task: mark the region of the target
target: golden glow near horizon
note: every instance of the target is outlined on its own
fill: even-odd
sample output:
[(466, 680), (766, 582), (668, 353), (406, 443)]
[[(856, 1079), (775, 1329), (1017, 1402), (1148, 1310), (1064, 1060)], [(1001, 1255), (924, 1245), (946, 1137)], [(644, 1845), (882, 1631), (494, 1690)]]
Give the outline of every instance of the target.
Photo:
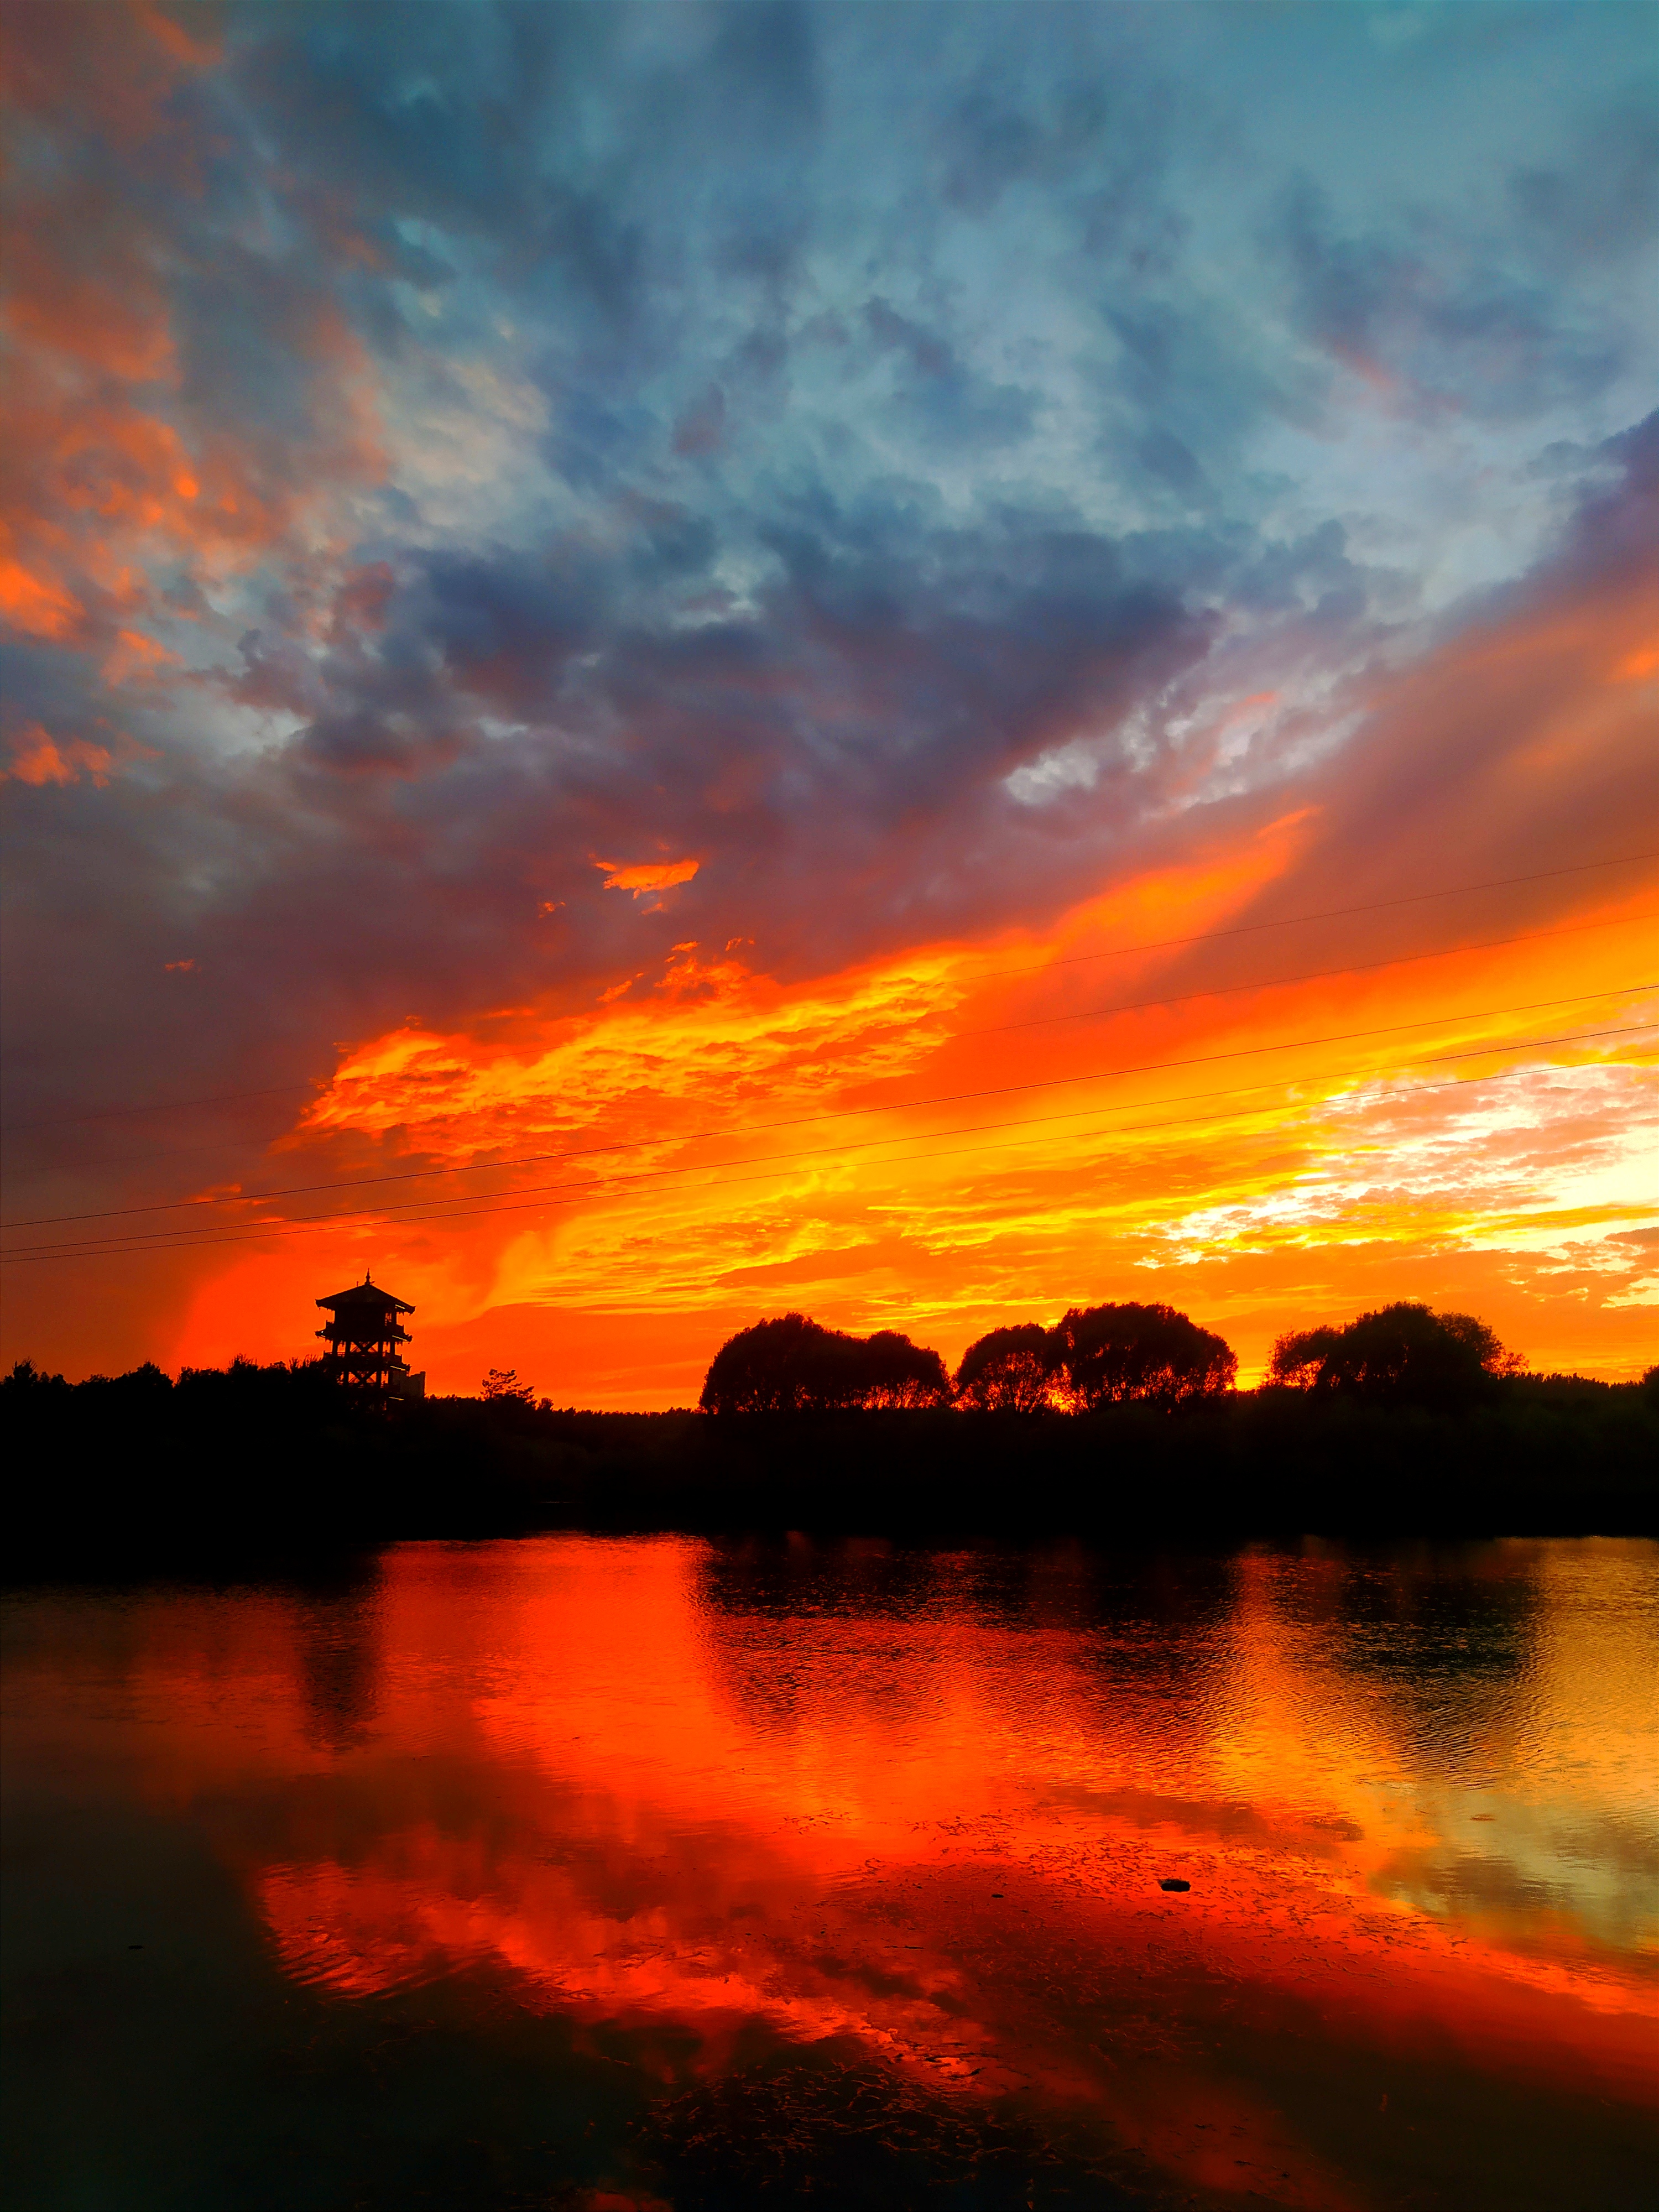
[[(436, 1387), (473, 1387), (470, 1346), (442, 1375), (444, 1331), (507, 1308), (520, 1367), (562, 1402), (585, 1387), (562, 1365), (557, 1316), (578, 1310), (648, 1312), (670, 1347), (661, 1376), (586, 1383), (597, 1402), (685, 1402), (721, 1334), (762, 1311), (800, 1305), (836, 1325), (904, 1327), (955, 1357), (981, 1328), (1106, 1295), (1164, 1295), (1236, 1340), (1252, 1381), (1278, 1328), (1408, 1294), (1480, 1309), (1539, 1366), (1639, 1370), (1656, 1281), (1622, 1282), (1601, 1318), (1600, 1359), (1572, 1331), (1580, 1287), (1647, 1230), (1659, 1110), (1653, 1083), (1655, 992), (1632, 989), (1655, 965), (1656, 891), (1630, 868), (1580, 879), (1571, 908), (1504, 917), (1391, 961), (1399, 920), (1364, 915), (1365, 963), (1322, 973), (1320, 928), (1224, 933), (1310, 832), (1306, 817), (1275, 827), (1226, 861), (1138, 878), (1037, 935), (937, 947), (793, 988), (750, 971), (738, 949), (677, 945), (656, 981), (584, 1014), (506, 1008), (461, 1034), (406, 1025), (353, 1048), (267, 1165), (270, 1188), (443, 1168), (486, 1171), (318, 1194), (214, 1216), (243, 1238), (270, 1221), (270, 1243), (197, 1255), (204, 1279), (173, 1354), (185, 1362), (286, 1350), (311, 1277), (369, 1256), (415, 1300)], [(286, 1224), (363, 1208), (326, 1236)], [(1118, 949), (1207, 934), (1206, 943), (1141, 952)]]
[[(1604, 1320), (1599, 1363), (1574, 1339), (1572, 1304), (1584, 1280), (1653, 1220), (1648, 1171), (1659, 1139), (1650, 981), (1659, 900), (1642, 869), (1581, 878), (1570, 905), (1462, 927), (1444, 951), (1388, 913), (1363, 919), (1365, 962), (1323, 973), (1320, 946), (1340, 925), (1215, 936), (1273, 880), (1317, 823), (1301, 814), (1220, 862), (1150, 873), (1063, 917), (1050, 933), (922, 949), (904, 958), (791, 988), (750, 971), (738, 948), (676, 947), (661, 976), (586, 1014), (506, 1008), (466, 1034), (405, 1025), (344, 1054), (332, 1079), (273, 1160), (276, 1184), (295, 1181), (319, 1138), (371, 1139), (355, 1171), (501, 1166), (392, 1191), (401, 1213), (336, 1233), (397, 1267), (428, 1334), (506, 1308), (526, 1347), (520, 1364), (562, 1403), (555, 1325), (538, 1347), (532, 1316), (575, 1309), (651, 1315), (673, 1350), (696, 1345), (704, 1363), (730, 1322), (790, 1305), (841, 1326), (903, 1328), (939, 1343), (951, 1360), (981, 1328), (1006, 1318), (1050, 1318), (1069, 1302), (1159, 1294), (1241, 1338), (1243, 1381), (1263, 1366), (1272, 1334), (1294, 1320), (1335, 1318), (1395, 1294), (1477, 1306), (1540, 1368), (1596, 1364), (1615, 1374), (1644, 1364), (1640, 1320), (1659, 1286), (1638, 1278)], [(223, 1263), (222, 1293), (244, 1310), (264, 1274), (276, 1285), (307, 1280), (317, 1258), (311, 1241)], [(698, 1352), (623, 1402), (684, 1402)], [(220, 1348), (216, 1292), (200, 1296), (181, 1356)], [(1117, 948), (1204, 936), (1207, 941), (1135, 953)], [(1516, 1291), (1549, 1316), (1517, 1321)]]

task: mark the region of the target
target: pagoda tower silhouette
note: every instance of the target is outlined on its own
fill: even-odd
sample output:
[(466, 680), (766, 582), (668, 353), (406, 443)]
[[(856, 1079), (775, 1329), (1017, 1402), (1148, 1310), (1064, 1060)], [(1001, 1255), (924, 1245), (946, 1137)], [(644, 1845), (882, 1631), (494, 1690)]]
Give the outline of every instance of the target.
[(359, 1401), (383, 1408), (393, 1399), (422, 1398), (424, 1395), (424, 1374), (411, 1374), (397, 1347), (410, 1340), (398, 1316), (413, 1313), (414, 1306), (373, 1284), (367, 1271), (362, 1283), (316, 1300), (319, 1308), (327, 1310), (331, 1319), (317, 1334), (329, 1346), (325, 1357), (331, 1378)]

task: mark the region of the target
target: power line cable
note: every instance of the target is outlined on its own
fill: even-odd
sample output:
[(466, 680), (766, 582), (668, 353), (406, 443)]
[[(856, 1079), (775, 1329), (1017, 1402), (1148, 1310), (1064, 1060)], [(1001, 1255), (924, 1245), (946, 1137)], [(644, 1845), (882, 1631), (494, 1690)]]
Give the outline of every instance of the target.
[[(1659, 848), (1549, 870), (1449, 886), (1411, 895), (1156, 940), (1148, 940), (1022, 966), (981, 971), (971, 979), (975, 982), (1156, 950), (1160, 950), (1407, 905), (1487, 890), (1512, 887), (1659, 859)], [(88, 1121), (133, 1116), (288, 1095), (313, 1087), (315, 1078), (249, 1091), (108, 1108), (79, 1115), (40, 1116), (7, 1124), (13, 1131), (77, 1125)]]
[[(1207, 999), (1285, 987), (1315, 980), (1327, 980), (1454, 957), (1475, 951), (1496, 949), (1622, 926), (1630, 921), (1659, 918), (1644, 913), (1414, 953), (1393, 954), (1370, 962), (1346, 963), (1337, 968), (1208, 987), (1137, 1002), (1128, 1002), (1031, 1018), (1026, 1021), (951, 1030), (945, 1045), (963, 1038), (1193, 1003)], [(220, 1146), (173, 1148), (164, 1152), (97, 1159), (84, 1164), (88, 1169), (99, 1170), (160, 1159), (197, 1157)], [(431, 1176), (480, 1171), (489, 1167), (534, 1163), (531, 1160), (483, 1162), (471, 1167), (448, 1166), (415, 1172)], [(33, 1217), (0, 1223), (0, 1226), (37, 1225), (46, 1221), (91, 1216)], [(27, 1172), (39, 1175), (76, 1167), (74, 1161), (46, 1162)]]
[(1164, 998), (1085, 1009), (1013, 1022), (952, 1030), (951, 1042), (961, 1037), (995, 1035), (1065, 1022), (1085, 1020), (1262, 989), (1271, 989), (1315, 980), (1328, 980), (1456, 957), (1464, 953), (1540, 941), (1620, 926), (1626, 921), (1656, 919), (1653, 914), (1644, 913), (1440, 949), (1425, 953), (1393, 955), (1372, 961), (1348, 963), (1337, 968), (1198, 989)]
[(1098, 952), (1069, 956), (1060, 960), (1035, 963), (1026, 967), (981, 971), (972, 980), (985, 981), (1003, 975), (1039, 972), (1101, 958), (1125, 957), (1132, 952), (1176, 948), (1182, 945), (1401, 907), (1441, 897), (1552, 879), (1605, 867), (1629, 865), (1659, 857), (1659, 851), (1638, 853), (1595, 863), (1577, 864), (1565, 868), (1480, 882), (1274, 920), (1237, 925), (1217, 930), (1112, 948)]
[[(231, 1231), (221, 1237), (195, 1237), (189, 1242), (163, 1246), (137, 1243), (46, 1249), (17, 1257), (15, 1264), (32, 1264), (55, 1257), (95, 1258), (147, 1255), (159, 1249), (173, 1251), (219, 1249), (226, 1245), (269, 1242), (276, 1237), (350, 1234), (356, 1229), (417, 1226), (431, 1221), (448, 1222), (525, 1211), (544, 1212), (555, 1200), (541, 1194), (502, 1204), (475, 1203), (474, 1212), (415, 1212), (405, 1221), (390, 1224), (367, 1212), (320, 1217), (316, 1222), (283, 1224), (264, 1231)], [(1133, 1125), (1116, 1133), (1127, 1135), (1254, 1118), (1272, 1109), (1266, 1107), (1240, 1109), (1235, 1113), (1182, 1117), (1170, 1121)], [(1409, 1100), (1426, 1092), (1500, 1082), (1536, 1069), (1522, 1068), (1408, 1087), (1387, 1095)], [(966, 1146), (937, 1147), (925, 1153), (907, 1154), (878, 1166), (903, 1166), (921, 1159), (939, 1159), (1016, 1149), (1024, 1139), (1012, 1139), (997, 1146)], [(659, 1194), (673, 1197), (692, 1188), (720, 1189), (773, 1179), (776, 1164), (760, 1172), (725, 1178), (718, 1183), (682, 1187)], [(568, 1186), (576, 1194), (600, 1193), (612, 1179), (605, 1177), (599, 1185)], [(1620, 1036), (1627, 1030), (1602, 1033)]]
[[(715, 1161), (631, 1171), (608, 1171), (588, 1178), (504, 1192), (411, 1200), (401, 1205), (353, 1207), (261, 1224), (222, 1224), (206, 1236), (189, 1226), (15, 1248), (0, 1258), (20, 1262), (58, 1256), (95, 1257), (202, 1249), (381, 1223), (392, 1212), (408, 1216), (398, 1227), (433, 1220), (468, 1220), (501, 1212), (544, 1208), (560, 1195), (599, 1199), (623, 1185), (678, 1176), (714, 1175), (743, 1162)], [(770, 1155), (757, 1172), (701, 1184), (682, 1183), (677, 1190), (715, 1189), (771, 1177), (776, 1170), (799, 1162), (906, 1144), (1016, 1128), (1024, 1131), (1080, 1120), (1100, 1130), (1099, 1109), (1085, 1109), (1068, 1114), (927, 1133), (925, 1137), (909, 1133)], [(1650, 1032), (1659, 1025), (1650, 1022), (1547, 1038), (1492, 1042), (1449, 1053), (1425, 1055), (1413, 1065), (1430, 1066), (1497, 1053), (1538, 1049)], [(1124, 1135), (1253, 1116), (1272, 1109), (1263, 1107), (1124, 1127)], [(1515, 1069), (1406, 1088), (1390, 1096), (1413, 1097), (1430, 1091), (1506, 1079), (1530, 1070)], [(1208, 1097), (1237, 1097), (1286, 1087), (1279, 1081), (1193, 1094), (1158, 1103), (1180, 1103)], [(1305, 1074), (1288, 1080), (1318, 1085), (1378, 1073), (1364, 1067)], [(904, 1159), (954, 1156), (923, 1152), (884, 1164), (902, 1164)], [(1136, 1110), (1133, 1103), (1104, 1109), (1114, 1114)]]
[(304, 1186), (283, 1186), (258, 1192), (202, 1195), (185, 1200), (80, 1212), (50, 1217), (21, 1217), (0, 1223), (1, 1229), (53, 1225), (210, 1206), (261, 1203), (275, 1199), (337, 1190), (382, 1187), (445, 1175), (471, 1174), (721, 1138), (740, 1138), (823, 1122), (902, 1112), (1173, 1068), (1402, 1032), (1413, 1028), (1495, 1018), (1522, 1012), (1538, 1011), (1659, 988), (1659, 984), (1644, 980), (1596, 991), (1489, 1009), (1443, 1013), (1401, 1023), (1152, 1063), (1141, 1063), (1071, 1075), (789, 1117), (734, 1130), (726, 1127), (556, 1150), (501, 1160), (341, 1179)]
[[(13, 1248), (7, 1258), (196, 1249), (321, 1231), (326, 1227), (404, 1225), (436, 1220), (465, 1220), (545, 1205), (560, 1196), (600, 1199), (621, 1187), (672, 1176), (715, 1176), (742, 1161), (717, 1161), (648, 1170), (601, 1171), (595, 1176), (495, 1193), (459, 1194), (446, 1199), (423, 1198), (386, 1206), (353, 1206), (251, 1224), (110, 1233), (102, 1237)], [(682, 1182), (672, 1194), (726, 1188), (727, 1183), (768, 1179), (775, 1170), (799, 1163), (902, 1144), (933, 1143), (945, 1138), (1084, 1123), (1080, 1134), (1109, 1129), (1100, 1115), (1136, 1110), (1127, 1103), (1107, 1109), (1084, 1108), (1060, 1115), (1023, 1118), (927, 1133), (902, 1133), (855, 1142), (768, 1155), (757, 1173), (699, 1184)], [(1656, 1024), (1638, 1024), (1434, 1056), (1439, 1060), (1482, 1056), (1491, 1049), (1526, 1049), (1644, 1032)], [(1272, 1109), (1257, 1107), (1124, 1127), (1117, 1133), (1129, 1134), (1255, 1116)], [(1286, 1087), (1278, 1081), (1176, 1096), (1160, 1105), (1249, 1096)], [(1405, 1097), (1446, 1087), (1506, 1079), (1522, 1068), (1412, 1087), (1396, 1094)], [(1328, 1083), (1374, 1073), (1362, 1068), (1324, 1072), (1296, 1079), (1298, 1083)], [(932, 1157), (922, 1152), (901, 1156), (901, 1160)], [(386, 1221), (394, 1213), (406, 1218), (393, 1225)]]

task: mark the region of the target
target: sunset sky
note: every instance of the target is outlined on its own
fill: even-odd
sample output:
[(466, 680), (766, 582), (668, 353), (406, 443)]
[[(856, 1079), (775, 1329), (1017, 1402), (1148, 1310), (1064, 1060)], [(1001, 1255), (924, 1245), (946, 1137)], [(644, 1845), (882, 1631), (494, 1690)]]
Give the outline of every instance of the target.
[(1230, 1340), (1253, 1382), (1278, 1333), (1405, 1297), (1481, 1314), (1534, 1368), (1630, 1377), (1659, 1358), (1659, 464), (1655, 41), (1646, 5), (957, 6), (25, 5), (9, 14), (5, 493), (0, 550), (6, 836), (4, 1358), (82, 1374), (311, 1352), (318, 1296), (372, 1272), (413, 1306), (411, 1364), (446, 1391), (507, 1364), (557, 1405), (686, 1405), (732, 1329), (793, 1307), (842, 1328), (902, 1328), (954, 1361), (984, 1328), (1109, 1299), (1167, 1299)]

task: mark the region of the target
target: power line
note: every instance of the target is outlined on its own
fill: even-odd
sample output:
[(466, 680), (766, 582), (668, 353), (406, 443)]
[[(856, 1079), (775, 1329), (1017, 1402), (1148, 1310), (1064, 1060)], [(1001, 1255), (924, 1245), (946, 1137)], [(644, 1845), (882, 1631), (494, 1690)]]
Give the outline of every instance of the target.
[[(1022, 1022), (954, 1030), (945, 1042), (1032, 1027), (1188, 1004), (1202, 1000), (1344, 976), (1455, 957), (1462, 954), (1620, 927), (1629, 921), (1656, 918), (1645, 912), (1437, 949), (1416, 954), (1398, 953), (1365, 963), (1349, 963), (1335, 969), (1211, 986), (1150, 1000), (1036, 1018)], [(158, 1159), (198, 1157), (220, 1146), (191, 1146), (169, 1149), (165, 1152), (98, 1159), (85, 1164), (89, 1170), (102, 1170)], [(412, 1176), (431, 1176), (483, 1171), (490, 1167), (535, 1164), (541, 1155), (412, 1171)], [(24, 1218), (0, 1223), (0, 1227), (41, 1225), (49, 1221), (96, 1218), (88, 1214)], [(39, 1174), (74, 1167), (75, 1162), (48, 1162), (31, 1171)], [(297, 1194), (318, 1188), (354, 1187), (349, 1182), (337, 1184), (292, 1187)], [(181, 1205), (232, 1201), (197, 1200), (173, 1202)]]
[(1620, 926), (1626, 921), (1656, 919), (1650, 912), (1438, 949), (1425, 953), (1391, 955), (1374, 961), (1346, 963), (1334, 969), (1207, 988), (1164, 998), (1086, 1009), (1003, 1024), (953, 1030), (951, 1042), (962, 1037), (995, 1035), (1063, 1022), (1077, 1021), (1188, 1003), (1204, 999), (1284, 987), (1309, 981), (1330, 979), (1459, 956), (1474, 951), (1496, 949)]
[[(1474, 882), (1401, 896), (1158, 940), (1150, 940), (1021, 966), (980, 971), (972, 980), (976, 982), (1128, 955), (1139, 951), (1160, 950), (1407, 905), (1486, 890), (1512, 887), (1659, 859), (1659, 848), (1549, 870)], [(79, 1115), (40, 1116), (6, 1125), (12, 1130), (75, 1126), (86, 1122), (282, 1096), (312, 1088), (315, 1078), (293, 1083), (237, 1092), (109, 1108)]]
[(23, 1217), (0, 1223), (0, 1228), (54, 1225), (202, 1207), (262, 1203), (270, 1200), (337, 1190), (375, 1188), (446, 1175), (471, 1174), (721, 1138), (740, 1138), (823, 1122), (902, 1112), (1190, 1066), (1398, 1033), (1413, 1028), (1493, 1018), (1659, 988), (1645, 980), (1597, 991), (1489, 1009), (1450, 1012), (1353, 1031), (1290, 1040), (1161, 1062), (1133, 1064), (1078, 1074), (783, 1118), (738, 1130), (719, 1127), (575, 1147), (452, 1167), (418, 1170), (246, 1193), (214, 1195), (46, 1217)]
[(185, 1110), (191, 1108), (289, 1095), (296, 1091), (313, 1088), (313, 1078), (301, 1081), (256, 1090), (110, 1108), (79, 1115), (40, 1116), (28, 1121), (8, 1122), (7, 1127), (13, 1131), (76, 1125), (90, 1121), (143, 1115), (148, 1114)]
[[(191, 1228), (145, 1231), (12, 1249), (0, 1257), (20, 1263), (58, 1256), (93, 1257), (204, 1249), (298, 1234), (324, 1233), (324, 1226), (373, 1225), (395, 1212), (409, 1216), (398, 1227), (428, 1220), (468, 1220), (501, 1212), (543, 1209), (558, 1195), (600, 1198), (622, 1185), (671, 1176), (709, 1174), (744, 1163), (717, 1161), (633, 1171), (611, 1171), (578, 1182), (566, 1182), (497, 1194), (459, 1194), (447, 1200), (419, 1199), (398, 1206), (350, 1208), (271, 1224), (242, 1226), (227, 1224), (204, 1236)], [(748, 1182), (769, 1180), (778, 1169), (802, 1161), (904, 1144), (1017, 1129), (1023, 1131), (1081, 1120), (1100, 1128), (1099, 1109), (1085, 1109), (1073, 1113), (927, 1133), (926, 1138), (906, 1133), (769, 1156), (758, 1170), (705, 1184), (681, 1184), (678, 1189), (719, 1189)], [(1537, 1049), (1650, 1032), (1659, 1025), (1649, 1022), (1548, 1038), (1494, 1042), (1421, 1058), (1415, 1065), (1430, 1066), (1497, 1053)], [(1252, 1116), (1269, 1109), (1252, 1107), (1233, 1114), (1182, 1117), (1174, 1121), (1129, 1125), (1115, 1133), (1127, 1135)], [(1529, 1070), (1514, 1069), (1410, 1087), (1393, 1095), (1413, 1097), (1427, 1091), (1505, 1079)], [(1192, 1094), (1159, 1103), (1168, 1104), (1280, 1090), (1284, 1084), (1273, 1082)], [(1376, 1073), (1364, 1067), (1303, 1075), (1294, 1082), (1330, 1083)], [(903, 1164), (905, 1159), (953, 1156), (924, 1152), (881, 1164)], [(1136, 1110), (1127, 1104), (1104, 1109), (1114, 1114)]]
[[(261, 1224), (220, 1224), (204, 1234), (193, 1227), (131, 1232), (15, 1249), (6, 1258), (107, 1251), (165, 1252), (263, 1240), (270, 1236), (308, 1233), (319, 1224), (379, 1224), (392, 1214), (404, 1214), (411, 1222), (471, 1219), (500, 1212), (526, 1210), (523, 1201), (566, 1194), (579, 1198), (605, 1195), (618, 1187), (674, 1176), (713, 1175), (741, 1161), (714, 1161), (639, 1170), (602, 1171), (593, 1176), (496, 1193), (460, 1194), (444, 1199), (427, 1197), (388, 1206), (353, 1206)], [(680, 1189), (726, 1188), (727, 1183), (767, 1179), (777, 1167), (890, 1146), (1016, 1129), (1025, 1131), (1077, 1121), (1101, 1129), (1100, 1115), (1136, 1110), (1128, 1103), (1106, 1109), (1085, 1108), (1060, 1115), (1025, 1118), (926, 1133), (908, 1133), (769, 1155), (758, 1173), (700, 1185), (682, 1184)], [(1431, 1056), (1422, 1064), (1483, 1055), (1492, 1051), (1528, 1049), (1644, 1032), (1658, 1024), (1637, 1024), (1547, 1039), (1521, 1040)], [(1156, 1103), (1171, 1104), (1279, 1091), (1285, 1085), (1274, 1081), (1186, 1095)], [(1121, 1134), (1249, 1116), (1267, 1109), (1252, 1107), (1235, 1115), (1188, 1116), (1177, 1121), (1129, 1125)], [(1525, 1070), (1511, 1071), (1413, 1087), (1401, 1097), (1462, 1084), (1499, 1080)], [(1294, 1079), (1307, 1083), (1339, 1081), (1372, 1072), (1361, 1068), (1326, 1072)]]
[[(526, 1197), (517, 1194), (509, 1203), (473, 1203), (472, 1210), (463, 1214), (452, 1210), (412, 1213), (407, 1221), (390, 1224), (363, 1211), (319, 1217), (313, 1222), (241, 1231), (165, 1245), (137, 1242), (49, 1249), (15, 1257), (14, 1264), (32, 1264), (55, 1257), (94, 1258), (145, 1255), (153, 1252), (217, 1249), (227, 1245), (267, 1242), (275, 1237), (350, 1233), (353, 1227), (409, 1227), (431, 1221), (457, 1221), (523, 1211), (544, 1212), (551, 1201), (544, 1195)], [(1272, 1109), (1264, 1107), (1240, 1109), (1234, 1113), (1182, 1117), (1172, 1121), (1131, 1125), (1113, 1133), (1128, 1136), (1174, 1128), (1214, 1126), (1218, 1122), (1252, 1119)], [(1387, 1096), (1407, 1101), (1430, 1091), (1486, 1085), (1537, 1071), (1521, 1068), (1407, 1087)], [(994, 1147), (976, 1145), (939, 1147), (877, 1164), (881, 1166), (903, 1166), (921, 1159), (936, 1159), (1015, 1149), (1024, 1139), (1013, 1139)], [(718, 1183), (681, 1187), (659, 1194), (677, 1195), (690, 1188), (722, 1189), (773, 1179), (776, 1167), (799, 1155), (792, 1155), (758, 1172), (726, 1177)], [(555, 1190), (567, 1187), (577, 1194), (602, 1194), (610, 1183), (635, 1177), (603, 1177), (591, 1184), (548, 1187)], [(1632, 1034), (1629, 1030), (1590, 1033), (1591, 1036)], [(1588, 1036), (1557, 1042), (1588, 1042)], [(1644, 1031), (1659, 1025), (1637, 1025)], [(13, 1255), (0, 1255), (1, 1265)], [(1053, 1118), (1076, 1121), (1074, 1115)], [(657, 1174), (684, 1171), (657, 1170)]]
[(1025, 967), (981, 971), (974, 981), (991, 980), (1000, 975), (1039, 972), (1101, 958), (1123, 957), (1136, 951), (1170, 949), (1187, 945), (1398, 907), (1480, 890), (1508, 887), (1659, 858), (1659, 851), (1632, 854), (1611, 860), (1498, 879), (1492, 879), (1322, 911), (1113, 948), (1099, 952), (1069, 956), (1060, 960), (1032, 963)]

